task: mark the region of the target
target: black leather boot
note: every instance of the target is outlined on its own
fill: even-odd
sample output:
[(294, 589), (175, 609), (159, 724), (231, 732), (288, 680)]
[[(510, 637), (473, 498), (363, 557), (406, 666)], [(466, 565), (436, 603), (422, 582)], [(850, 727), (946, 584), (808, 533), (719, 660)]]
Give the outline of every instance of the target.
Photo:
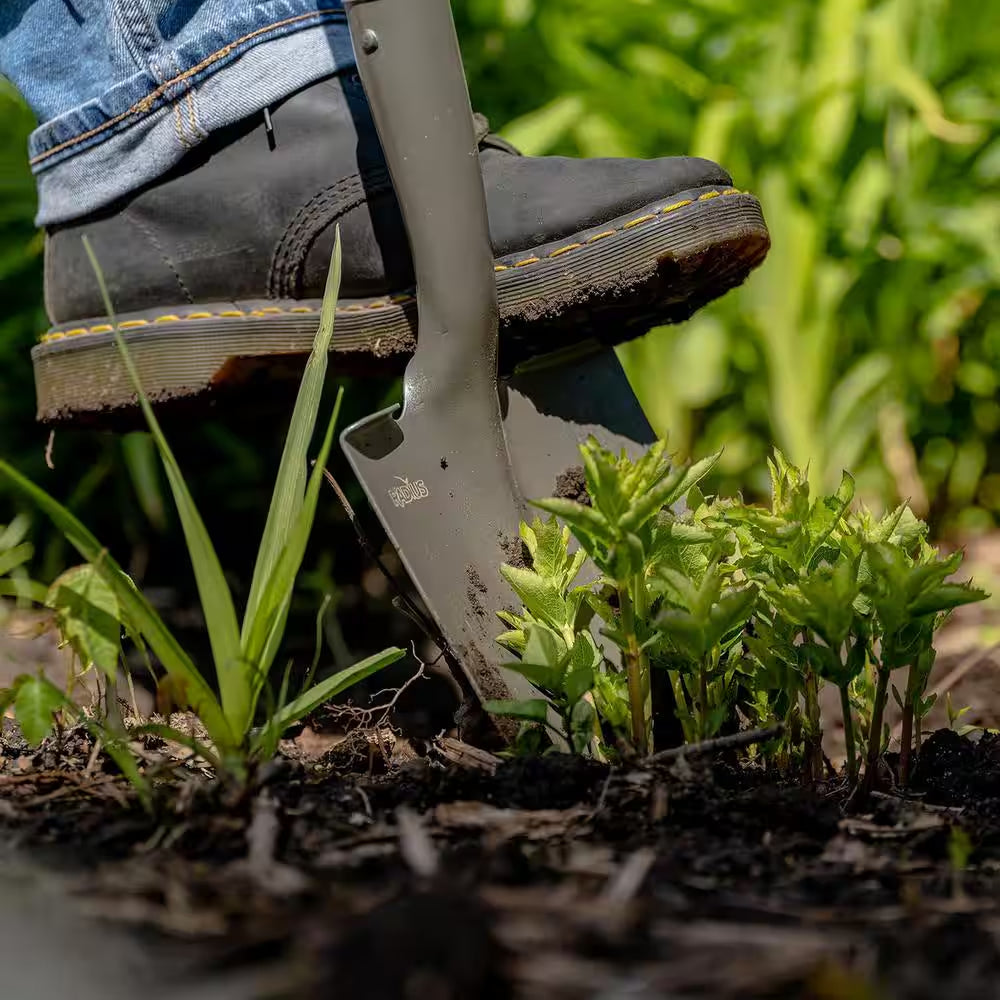
[[(352, 72), (314, 84), (270, 109), (273, 133), (259, 115), (213, 135), (161, 180), (102, 211), (48, 231), (46, 247), (46, 303), (52, 326), (33, 351), (40, 419), (46, 422), (100, 422), (134, 406), (134, 393), (122, 366), (81, 237), (87, 233), (107, 281), (114, 306), (147, 393), (155, 400), (189, 400), (233, 387), (278, 365), (281, 356), (307, 354), (315, 333), (336, 223), (343, 241), (343, 277), (334, 337), (335, 371), (401, 371), (415, 343), (415, 301), (408, 243), (360, 81)], [(523, 359), (592, 338), (614, 343), (643, 333), (656, 324), (679, 321), (736, 285), (765, 257), (770, 242), (757, 199), (734, 188), (729, 174), (710, 161), (681, 157), (651, 160), (524, 157), (477, 121), (501, 313), (501, 365), (507, 370)]]

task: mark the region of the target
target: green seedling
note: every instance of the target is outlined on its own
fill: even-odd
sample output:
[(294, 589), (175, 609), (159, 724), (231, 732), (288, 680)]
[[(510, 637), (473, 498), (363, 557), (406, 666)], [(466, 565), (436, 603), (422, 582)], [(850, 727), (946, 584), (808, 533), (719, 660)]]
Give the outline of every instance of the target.
[[(532, 525), (521, 524), (520, 537), (532, 566), (503, 565), (500, 572), (522, 603), (522, 613), (503, 611), (499, 616), (511, 629), (497, 638), (517, 658), (508, 665), (528, 679), (548, 697), (517, 702), (495, 701), (485, 703), (488, 711), (548, 726), (548, 711), (551, 706), (562, 721), (562, 729), (556, 735), (577, 753), (588, 749), (602, 758), (598, 705), (603, 705), (605, 720), (622, 722), (609, 684), (597, 682), (604, 673), (604, 655), (587, 629), (592, 613), (586, 601), (588, 587), (574, 585), (586, 558), (584, 551), (569, 552), (570, 531), (551, 517), (544, 522), (537, 517)], [(599, 687), (601, 695), (592, 692)]]
[[(2, 460), (0, 474), (51, 519), (91, 568), (84, 575), (62, 582), (53, 599), (67, 638), (79, 655), (109, 673), (118, 656), (112, 637), (112, 621), (120, 625), (134, 641), (155, 655), (165, 673), (160, 685), (175, 708), (190, 708), (203, 723), (212, 747), (198, 747), (223, 772), (246, 781), (249, 765), (276, 743), (274, 735), (340, 692), (405, 655), (402, 649), (390, 648), (336, 673), (289, 699), (286, 684), (262, 726), (254, 728), (259, 702), (283, 636), (296, 578), (303, 559), (315, 513), (323, 471), (330, 448), (342, 397), (339, 393), (310, 475), (307, 462), (324, 386), (341, 272), (341, 244), (337, 233), (319, 327), (304, 372), (288, 432), (256, 563), (248, 603), (240, 624), (220, 562), (145, 392), (116, 322), (100, 269), (87, 240), (84, 245), (95, 269), (120, 352), (161, 459), (181, 521), (199, 593), (213, 657), (218, 694), (139, 589), (81, 522), (67, 509)], [(64, 696), (46, 681), (23, 681), (14, 697), (15, 711), (22, 705), (31, 732), (38, 736), (44, 719), (51, 730), (53, 708), (68, 706)], [(138, 729), (189, 743), (190, 737), (149, 724)]]
[(639, 460), (632, 462), (624, 452), (616, 456), (591, 437), (580, 447), (591, 506), (559, 497), (535, 501), (537, 507), (561, 518), (602, 575), (599, 587), (607, 589), (618, 603), (615, 609), (605, 600), (591, 602), (608, 627), (605, 634), (621, 650), (629, 698), (632, 749), (643, 755), (652, 751), (652, 712), (647, 644), (656, 632), (650, 621), (651, 598), (648, 571), (656, 559), (654, 540), (656, 521), (661, 511), (677, 502), (709, 472), (719, 457), (715, 455), (689, 466), (671, 466), (666, 456), (666, 442), (656, 442)]
[[(689, 468), (671, 469), (661, 441), (636, 462), (606, 451), (591, 439), (582, 449), (591, 506), (553, 498), (536, 504), (561, 519), (522, 527), (522, 538), (536, 560), (533, 570), (504, 567), (503, 575), (524, 603), (523, 613), (502, 615), (512, 630), (499, 639), (520, 657), (518, 668), (547, 690), (577, 751), (587, 745), (582, 727), (593, 704), (602, 723), (627, 726), (632, 751), (650, 748), (650, 669), (668, 670), (675, 712), (688, 742), (706, 740), (725, 726), (784, 724), (782, 737), (761, 750), (782, 770), (801, 765), (806, 780), (818, 780), (824, 772), (819, 696), (823, 683), (837, 687), (844, 722), (848, 783), (868, 795), (889, 736), (884, 713), (890, 687), (903, 713), (902, 781), (908, 780), (913, 748), (919, 750), (922, 722), (935, 701), (926, 691), (934, 660), (933, 637), (953, 608), (987, 596), (969, 583), (953, 583), (962, 555), (941, 556), (926, 540), (927, 527), (904, 505), (880, 518), (854, 503), (854, 481), (846, 472), (834, 494), (813, 499), (807, 475), (776, 454), (770, 464), (772, 487), (770, 507), (749, 506), (738, 499), (706, 498), (696, 485), (714, 464), (715, 456)], [(621, 650), (621, 670), (589, 644), (587, 608), (604, 624), (601, 634)], [(576, 585), (585, 552), (602, 574), (586, 587)], [(517, 707), (526, 717), (541, 720), (547, 701)], [(890, 686), (893, 671), (908, 669), (904, 689)], [(573, 675), (574, 655), (594, 665)], [(677, 513), (670, 506), (683, 496), (687, 510)], [(583, 553), (569, 554), (570, 536), (578, 542)], [(581, 727), (573, 729), (573, 711), (579, 710)]]

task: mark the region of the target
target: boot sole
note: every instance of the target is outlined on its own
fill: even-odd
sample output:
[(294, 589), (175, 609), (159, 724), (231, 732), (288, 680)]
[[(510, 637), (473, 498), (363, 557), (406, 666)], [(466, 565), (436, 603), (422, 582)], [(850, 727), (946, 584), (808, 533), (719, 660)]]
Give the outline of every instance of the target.
[[(768, 253), (769, 237), (758, 200), (747, 193), (712, 186), (683, 193), (575, 236), (498, 258), (495, 263), (501, 323), (500, 367), (507, 372), (526, 359), (590, 340), (615, 344), (641, 335), (653, 325), (683, 321), (708, 302), (740, 284)], [(297, 379), (317, 331), (321, 300), (261, 300), (169, 306), (123, 315), (117, 319), (147, 395), (160, 404), (203, 404), (206, 396), (246, 397), (251, 387)], [(54, 326), (32, 350), (39, 422), (51, 425), (73, 423), (112, 426), (135, 417), (136, 397), (115, 345), (112, 325), (98, 320)], [(393, 375), (402, 371), (416, 344), (416, 300), (412, 292), (367, 299), (342, 299), (337, 309), (333, 346), (336, 373)]]

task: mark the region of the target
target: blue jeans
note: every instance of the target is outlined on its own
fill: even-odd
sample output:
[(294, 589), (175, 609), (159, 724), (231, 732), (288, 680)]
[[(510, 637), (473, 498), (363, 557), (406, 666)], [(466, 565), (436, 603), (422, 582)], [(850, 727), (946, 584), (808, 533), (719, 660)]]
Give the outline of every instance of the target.
[(0, 0), (0, 72), (23, 94), (40, 123), (29, 139), (29, 157), (39, 190), (38, 225), (65, 222), (94, 211), (162, 175), (211, 132), (259, 112), (298, 89), (355, 63), (342, 0)]

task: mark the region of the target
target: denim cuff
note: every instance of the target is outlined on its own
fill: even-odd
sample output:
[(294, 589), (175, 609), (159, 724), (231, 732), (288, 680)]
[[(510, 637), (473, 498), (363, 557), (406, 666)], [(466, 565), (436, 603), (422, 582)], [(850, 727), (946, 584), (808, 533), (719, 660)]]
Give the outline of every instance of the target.
[[(277, 19), (234, 35), (241, 25), (227, 25), (228, 41), (221, 36), (202, 38), (197, 44), (162, 56), (149, 72), (141, 72), (101, 96), (42, 125), (29, 138), (29, 154), (40, 198), (35, 222), (39, 227), (68, 222), (99, 209), (163, 175), (210, 133), (259, 112), (303, 87), (356, 64), (344, 10), (340, 7), (302, 10), (303, 2), (285, 1), (266, 5)], [(168, 59), (171, 70), (153, 77)]]

